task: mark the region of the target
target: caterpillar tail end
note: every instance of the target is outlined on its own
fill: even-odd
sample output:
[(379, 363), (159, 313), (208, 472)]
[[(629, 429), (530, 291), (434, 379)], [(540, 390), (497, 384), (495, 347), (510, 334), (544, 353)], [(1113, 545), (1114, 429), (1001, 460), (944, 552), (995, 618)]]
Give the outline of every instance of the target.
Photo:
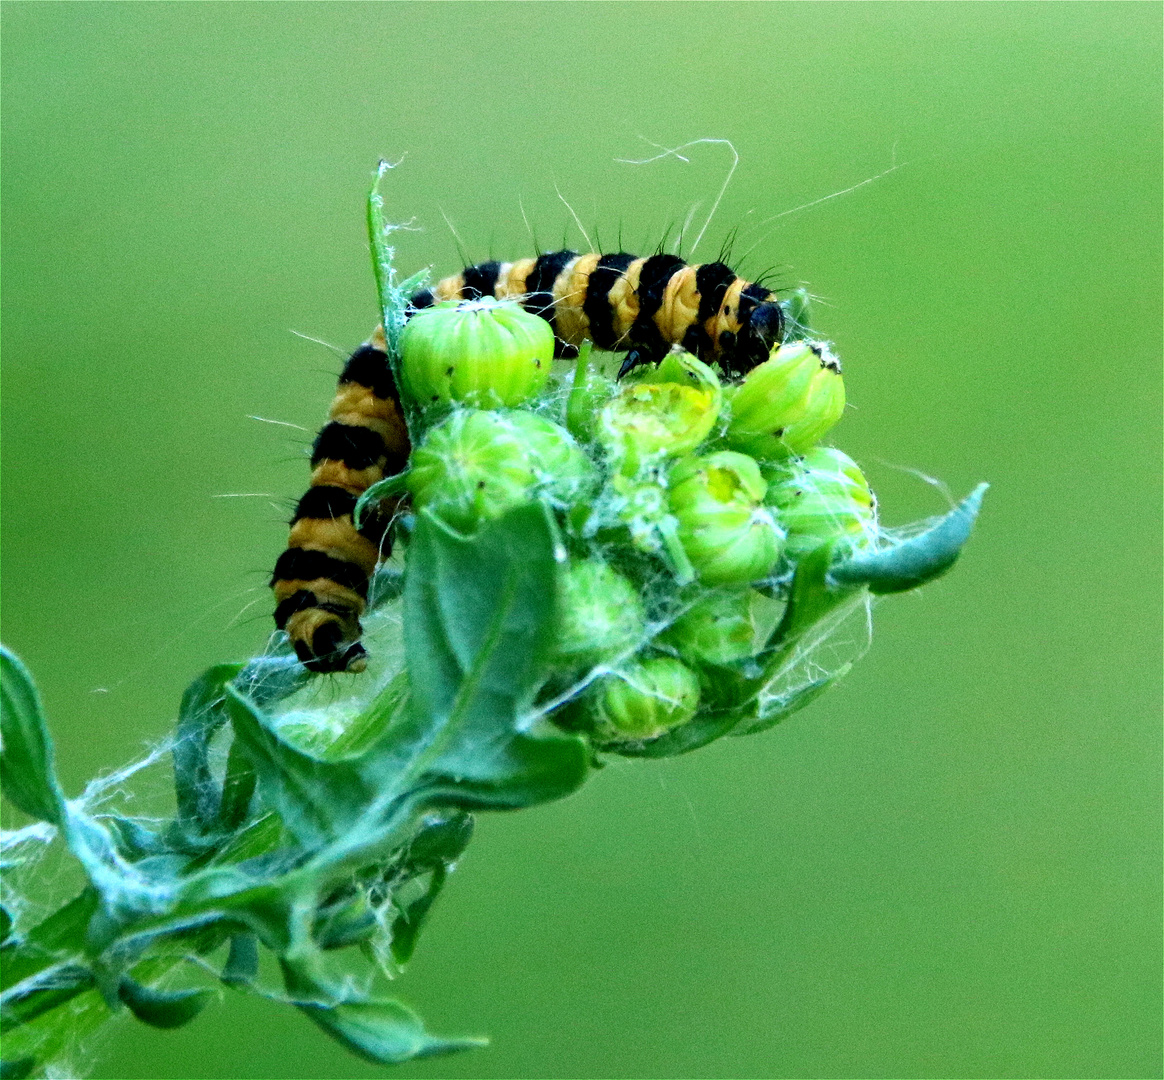
[(367, 653), (360, 640), (362, 628), (356, 618), (341, 620), (329, 613), (317, 609), (303, 612), (289, 621), (287, 631), (297, 656), (306, 669), (314, 673), (363, 672), (367, 665)]

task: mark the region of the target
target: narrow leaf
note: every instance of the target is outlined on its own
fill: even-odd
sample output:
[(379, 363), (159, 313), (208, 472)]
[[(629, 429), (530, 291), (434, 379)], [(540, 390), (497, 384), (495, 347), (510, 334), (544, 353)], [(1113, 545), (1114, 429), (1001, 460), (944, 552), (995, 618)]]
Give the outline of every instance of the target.
[(91, 969), (78, 964), (58, 964), (48, 968), (38, 976), (23, 980), (4, 993), (0, 1010), (0, 1033), (6, 1032), (31, 1021), (70, 1000), (78, 994), (94, 986), (95, 982)]
[(220, 977), (224, 983), (234, 986), (249, 984), (257, 977), (259, 965), (258, 943), (255, 935), (248, 933), (232, 935), (227, 959)]
[(117, 847), (122, 856), (132, 863), (146, 858), (173, 853), (160, 835), (137, 820), (116, 815), (109, 815), (102, 818), (112, 829)]
[(423, 820), (417, 833), (408, 844), (405, 867), (427, 867), (450, 864), (462, 854), (472, 837), (474, 829), (474, 817), (470, 814), (455, 811), (444, 815), (430, 815)]
[(127, 977), (123, 977), (118, 987), (118, 996), (138, 1019), (154, 1027), (169, 1029), (180, 1027), (194, 1019), (207, 1004), (212, 991), (202, 988), (174, 991), (167, 991), (146, 987)]
[(78, 953), (83, 949), (86, 927), (98, 904), (97, 891), (90, 886), (26, 933), (22, 941), (6, 951), (0, 970), (0, 988), (6, 991), (18, 983), (55, 964), (60, 953)]
[(173, 750), (174, 776), (179, 820), (186, 826), (201, 832), (208, 832), (214, 827), (220, 800), (210, 769), (208, 750), (211, 737), (226, 720), (225, 701), (225, 685), (237, 676), (242, 669), (240, 664), (220, 664), (209, 669), (188, 687), (182, 697)]
[(931, 528), (925, 532), (880, 551), (858, 554), (830, 570), (828, 577), (831, 582), (844, 586), (867, 585), (872, 593), (883, 594), (909, 590), (934, 579), (947, 571), (955, 562), (971, 532), (988, 485), (983, 483)]
[(752, 719), (742, 722), (733, 729), (731, 735), (738, 736), (752, 734), (769, 729), (789, 716), (807, 706), (847, 674), (851, 669), (852, 663), (845, 663), (835, 672), (828, 676), (813, 681), (786, 694), (780, 695), (761, 705)]
[(334, 905), (318, 917), (313, 928), (313, 937), (321, 949), (332, 950), (343, 948), (370, 938), (379, 925), (375, 913), (368, 904), (366, 895), (359, 893), (342, 903)]
[(237, 737), (232, 741), (229, 751), (217, 819), (218, 828), (227, 833), (233, 833), (246, 821), (257, 782), (254, 766)]
[(59, 826), (65, 821), (64, 797), (55, 773), (52, 744), (43, 715), (40, 700), (30, 674), (19, 659), (4, 646), (0, 647), (0, 779), (4, 793), (13, 804), (30, 816)]
[(448, 872), (442, 864), (432, 870), (426, 886), (419, 896), (405, 903), (397, 902), (398, 914), (391, 925), (391, 951), (396, 963), (402, 966), (411, 959), (421, 930), (432, 906), (446, 883)]
[(311, 676), (287, 645), (288, 654), (256, 657), (245, 665), (234, 680), (234, 687), (248, 697), (261, 708), (265, 709), (295, 692), (310, 680)]
[(298, 1004), (303, 1012), (325, 1031), (359, 1056), (376, 1063), (387, 1064), (399, 1063), (414, 1059), (449, 1054), (486, 1045), (488, 1040), (477, 1038), (441, 1038), (426, 1032), (421, 1019), (411, 1010), (396, 1000), (366, 1000), (329, 1004), (306, 1002)]

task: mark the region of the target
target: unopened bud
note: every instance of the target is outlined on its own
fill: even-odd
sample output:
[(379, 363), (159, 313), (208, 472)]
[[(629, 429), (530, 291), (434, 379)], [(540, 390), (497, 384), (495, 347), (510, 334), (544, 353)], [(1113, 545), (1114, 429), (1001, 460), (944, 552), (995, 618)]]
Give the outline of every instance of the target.
[(700, 696), (699, 680), (695, 673), (679, 661), (666, 656), (642, 661), (610, 675), (599, 688), (592, 705), (592, 725), (594, 734), (599, 741), (611, 742), (649, 739), (690, 720), (697, 710)]
[(806, 451), (836, 424), (844, 411), (845, 397), (840, 362), (823, 343), (799, 341), (777, 347), (769, 359), (752, 370), (731, 397), (731, 418), (724, 440), (731, 447), (763, 460), (779, 460)]
[(513, 407), (536, 396), (545, 385), (551, 370), (554, 336), (549, 323), (513, 302), (485, 299), (461, 302), (451, 301), (418, 311), (405, 326), (401, 339), (403, 389), (422, 407), (455, 402), (479, 408)]
[(558, 659), (565, 664), (588, 666), (613, 659), (642, 641), (646, 632), (643, 602), (639, 592), (631, 582), (599, 560), (571, 561), (563, 569), (559, 579), (560, 620), (555, 652)]
[(826, 542), (842, 539), (852, 547), (861, 547), (876, 537), (876, 501), (865, 478), (853, 460), (836, 448), (816, 447), (784, 466), (769, 473), (771, 481), (767, 501), (776, 511), (781, 524), (787, 532), (787, 554), (794, 560)]
[(695, 449), (708, 435), (717, 421), (722, 402), (722, 390), (715, 372), (690, 354), (672, 352), (666, 357), (656, 370), (647, 372), (637, 381), (627, 381), (599, 412), (596, 435), (624, 472), (634, 472), (642, 460), (654, 456), (675, 456)]
[(714, 590), (701, 598), (672, 624), (661, 638), (662, 642), (674, 648), (683, 660), (693, 665), (726, 664), (745, 659), (753, 653), (756, 636), (756, 607), (767, 599), (752, 589), (734, 590)]
[(678, 537), (699, 579), (709, 585), (746, 584), (764, 577), (771, 571), (783, 548), (783, 534), (769, 510), (762, 505), (767, 486), (754, 459), (740, 453), (723, 451), (701, 457), (682, 459), (671, 468), (670, 508), (678, 522)]
[(566, 430), (541, 417), (522, 412), (502, 413), (465, 410), (455, 412), (430, 430), (414, 452), (407, 482), (417, 510), (430, 509), (453, 528), (471, 532), (480, 522), (497, 517), (540, 493), (565, 503), (575, 498), (592, 475), (593, 467)]

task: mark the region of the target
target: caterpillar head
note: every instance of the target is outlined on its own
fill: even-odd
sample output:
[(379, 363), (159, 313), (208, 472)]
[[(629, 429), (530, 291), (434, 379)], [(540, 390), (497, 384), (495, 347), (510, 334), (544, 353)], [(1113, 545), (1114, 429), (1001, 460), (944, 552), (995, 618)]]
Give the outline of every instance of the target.
[(774, 297), (756, 305), (752, 310), (738, 340), (735, 366), (739, 374), (743, 374), (767, 360), (773, 348), (783, 341), (785, 329), (785, 317), (780, 305)]

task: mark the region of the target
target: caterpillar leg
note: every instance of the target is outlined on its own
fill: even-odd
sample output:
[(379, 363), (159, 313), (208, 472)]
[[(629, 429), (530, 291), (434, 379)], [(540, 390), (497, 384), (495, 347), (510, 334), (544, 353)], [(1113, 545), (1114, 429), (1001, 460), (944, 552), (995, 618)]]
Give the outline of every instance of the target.
[(313, 445), (311, 486), (297, 506), (286, 551), (277, 560), (271, 581), (276, 600), (275, 621), (278, 629), (285, 630), (299, 659), (313, 672), (360, 671), (366, 665), (366, 652), (360, 641), (369, 580), (378, 562), (391, 551), (386, 522), (380, 515), (357, 531), (352, 516), (358, 497), (369, 485), (404, 468), (409, 456), (409, 441), (397, 390), (387, 359), (381, 331), (351, 355), (341, 375), (327, 422)]

